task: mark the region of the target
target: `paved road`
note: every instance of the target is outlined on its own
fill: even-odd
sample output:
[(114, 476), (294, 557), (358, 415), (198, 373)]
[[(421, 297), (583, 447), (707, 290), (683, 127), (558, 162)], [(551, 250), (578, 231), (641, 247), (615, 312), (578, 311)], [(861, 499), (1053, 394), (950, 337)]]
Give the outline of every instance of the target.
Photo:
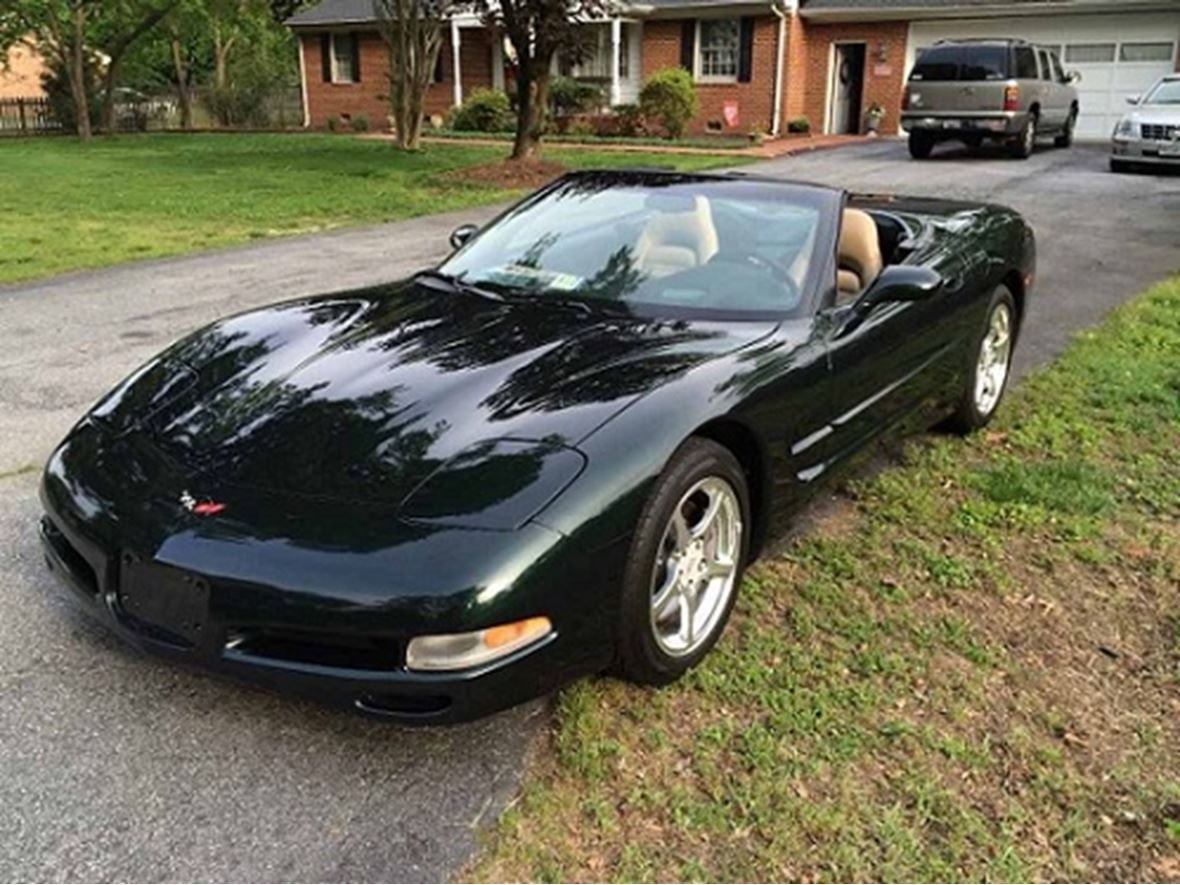
[[(57, 279), (41, 285), (0, 290), (0, 879), (324, 880), (435, 879), (451, 874), (472, 852), (475, 826), (492, 818), (516, 789), (525, 754), (546, 720), (544, 705), (534, 704), (473, 725), (446, 730), (408, 731), (245, 690), (156, 663), (122, 648), (78, 616), (52, 590), (35, 545), (36, 470), (75, 417), (104, 390), (167, 342), (216, 316), (282, 297), (353, 286), (393, 277), (443, 252), (447, 232), (461, 219), (451, 215), (367, 229), (309, 236), (207, 255)], [(1180, 266), (1180, 178), (1111, 176), (1098, 148), (1042, 152), (1026, 163), (956, 157), (911, 164), (899, 142), (884, 142), (764, 164), (760, 171), (866, 189), (982, 197), (1007, 202), (1027, 212), (1041, 236), (1041, 281), (1020, 356), (1023, 369), (1055, 355), (1072, 331), (1096, 321), (1108, 308)], [(486, 211), (462, 213), (463, 220), (487, 217)]]

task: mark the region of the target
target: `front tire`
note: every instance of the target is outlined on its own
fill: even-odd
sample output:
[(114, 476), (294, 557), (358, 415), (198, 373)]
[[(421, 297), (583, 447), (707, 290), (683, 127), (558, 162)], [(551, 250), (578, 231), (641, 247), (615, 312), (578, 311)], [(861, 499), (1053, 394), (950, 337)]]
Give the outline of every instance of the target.
[(935, 141), (933, 137), (927, 133), (915, 130), (910, 133), (908, 141), (908, 147), (911, 157), (915, 159), (925, 159), (929, 157), (933, 149)]
[(948, 421), (948, 427), (954, 432), (965, 435), (981, 428), (988, 424), (994, 415), (1006, 390), (1010, 372), (1013, 349), (1018, 322), (1015, 300), (1010, 290), (1001, 284), (994, 292), (988, 306), (985, 323), (975, 339), (970, 354), (971, 362), (966, 375), (966, 381), (954, 413)]
[(1075, 107), (1071, 111), (1067, 119), (1062, 133), (1055, 138), (1055, 146), (1059, 148), (1067, 148), (1072, 147), (1078, 112)]
[(710, 651), (723, 631), (735, 603), (748, 551), (750, 521), (749, 494), (744, 472), (731, 452), (714, 441), (693, 437), (681, 446), (656, 482), (640, 517), (625, 571), (615, 671), (627, 681), (659, 686), (674, 681), (695, 665)]

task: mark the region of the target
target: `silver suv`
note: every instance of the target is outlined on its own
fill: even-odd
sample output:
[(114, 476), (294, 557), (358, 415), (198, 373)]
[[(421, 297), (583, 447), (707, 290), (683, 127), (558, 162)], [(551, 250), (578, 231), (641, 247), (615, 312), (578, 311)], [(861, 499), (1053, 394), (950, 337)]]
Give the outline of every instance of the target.
[(1007, 142), (1014, 157), (1026, 158), (1032, 154), (1039, 136), (1053, 133), (1057, 147), (1070, 146), (1079, 111), (1076, 84), (1081, 76), (1075, 72), (1066, 73), (1055, 53), (1020, 40), (986, 39), (941, 41), (921, 52), (906, 85), (901, 118), (902, 126), (909, 134), (909, 151), (915, 159), (927, 158), (938, 141), (957, 140), (974, 149), (987, 140)]

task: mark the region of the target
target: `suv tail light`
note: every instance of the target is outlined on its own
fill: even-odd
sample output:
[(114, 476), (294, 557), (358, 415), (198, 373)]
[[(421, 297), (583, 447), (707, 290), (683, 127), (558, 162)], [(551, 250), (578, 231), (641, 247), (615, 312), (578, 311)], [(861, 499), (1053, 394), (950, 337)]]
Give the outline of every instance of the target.
[(1019, 109), (1020, 89), (1019, 85), (1009, 85), (1005, 87), (1003, 107), (1003, 111), (1016, 111)]

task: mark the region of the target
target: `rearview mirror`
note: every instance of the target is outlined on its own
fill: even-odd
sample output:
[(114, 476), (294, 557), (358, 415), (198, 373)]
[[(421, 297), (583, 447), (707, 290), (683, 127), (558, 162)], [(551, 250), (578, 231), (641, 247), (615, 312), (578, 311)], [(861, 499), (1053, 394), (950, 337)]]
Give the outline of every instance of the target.
[(870, 287), (856, 303), (858, 310), (864, 311), (878, 304), (921, 301), (934, 296), (942, 290), (945, 282), (941, 275), (927, 267), (900, 265), (892, 265), (884, 268)]
[(464, 224), (454, 230), (450, 236), (450, 244), (456, 250), (460, 248), (474, 236), (478, 232), (479, 228), (474, 224)]
[(1125, 96), (1126, 103), (1130, 105), (1138, 105), (1140, 101), (1140, 95), (1135, 94)]
[(1079, 84), (1082, 80), (1082, 74), (1076, 70), (1070, 70), (1065, 77), (1068, 84)]

